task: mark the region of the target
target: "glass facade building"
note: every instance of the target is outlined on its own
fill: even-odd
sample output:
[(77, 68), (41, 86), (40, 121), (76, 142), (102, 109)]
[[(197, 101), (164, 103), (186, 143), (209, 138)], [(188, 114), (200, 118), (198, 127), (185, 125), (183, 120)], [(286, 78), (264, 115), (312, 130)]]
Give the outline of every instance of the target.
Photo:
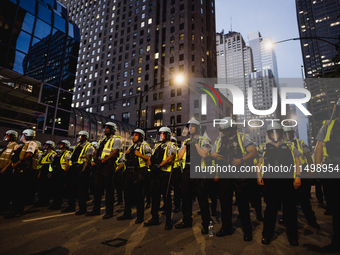
[(69, 122), (79, 46), (79, 28), (67, 18), (67, 10), (62, 4), (55, 0), (5, 0), (1, 2), (0, 17), (0, 90), (5, 93), (1, 96), (5, 104), (1, 106), (0, 122), (16, 127), (33, 127), (43, 133), (64, 136), (68, 135)]
[[(340, 13), (340, 2), (337, 0), (326, 0), (328, 1), (316, 0), (312, 1), (308, 0), (296, 0), (296, 6), (297, 16), (300, 38), (310, 37), (307, 39), (300, 39), (303, 57), (305, 77), (308, 78), (334, 77), (334, 57), (339, 54), (335, 46), (339, 45), (340, 25), (339, 17)], [(313, 114), (309, 118), (309, 126), (311, 135), (311, 139), (313, 146), (315, 143), (315, 138), (322, 125), (322, 121), (331, 117), (333, 106), (339, 97), (339, 91), (338, 86), (328, 89), (320, 84), (318, 80), (306, 79), (305, 87), (311, 92), (312, 99), (308, 103), (308, 110)], [(319, 37), (324, 40), (311, 39)]]

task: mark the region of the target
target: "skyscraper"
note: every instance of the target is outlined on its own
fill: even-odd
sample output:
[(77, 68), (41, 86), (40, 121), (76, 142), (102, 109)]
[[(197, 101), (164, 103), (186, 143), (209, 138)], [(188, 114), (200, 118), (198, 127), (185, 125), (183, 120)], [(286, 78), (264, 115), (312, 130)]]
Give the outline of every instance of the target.
[(54, 0), (35, 1), (37, 0), (13, 1), (6, 0), (1, 3), (0, 20), (0, 81), (1, 93), (0, 120), (1, 126), (8, 126), (15, 128), (30, 127), (47, 134), (67, 136), (68, 131), (75, 72), (79, 46), (79, 31), (76, 25), (68, 19), (66, 8), (60, 3)]
[[(313, 1), (305, 0), (296, 0), (296, 7), (300, 38), (309, 37), (320, 37), (320, 40), (310, 38), (300, 40), (303, 57), (305, 74), (306, 78), (312, 78), (331, 77), (333, 72), (334, 63), (333, 58), (338, 54), (335, 46), (339, 45), (340, 25), (339, 14), (340, 16), (340, 2), (336, 0), (329, 0), (325, 1), (317, 0)], [(311, 138), (313, 144), (318, 131), (322, 125), (322, 121), (331, 117), (332, 109), (339, 95), (339, 89), (335, 88), (327, 88), (324, 83), (322, 87), (318, 81), (308, 79), (305, 86), (311, 93), (312, 97), (308, 104), (308, 109), (312, 114), (309, 119)]]
[[(110, 0), (87, 1), (75, 0), (63, 0), (69, 11), (69, 16), (80, 28), (81, 38), (73, 102), (74, 106), (144, 128), (155, 129), (163, 125), (171, 126), (178, 136), (181, 132), (181, 127), (189, 120), (189, 99), (190, 90), (188, 86), (190, 78), (216, 77), (215, 18), (215, 4), (213, 0), (195, 0), (191, 1), (177, 0), (160, 1), (146, 0), (126, 0), (122, 1)], [(180, 74), (184, 79), (184, 83), (177, 83), (175, 79)]]

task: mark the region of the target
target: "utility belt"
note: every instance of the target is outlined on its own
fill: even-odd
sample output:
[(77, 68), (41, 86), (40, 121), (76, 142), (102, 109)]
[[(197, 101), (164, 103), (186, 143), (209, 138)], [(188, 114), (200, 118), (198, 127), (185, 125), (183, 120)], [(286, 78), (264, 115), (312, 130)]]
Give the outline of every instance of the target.
[(147, 172), (148, 170), (148, 168), (146, 167), (141, 167), (143, 168), (137, 167), (128, 166), (127, 168), (126, 166), (125, 172), (129, 173), (140, 172)]

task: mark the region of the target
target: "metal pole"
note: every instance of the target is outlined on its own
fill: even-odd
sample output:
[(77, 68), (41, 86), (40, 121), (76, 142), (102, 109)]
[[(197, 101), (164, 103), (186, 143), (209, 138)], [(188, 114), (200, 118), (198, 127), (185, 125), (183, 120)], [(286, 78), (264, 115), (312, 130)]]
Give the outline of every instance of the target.
[(141, 124), (140, 125), (141, 119), (141, 106), (142, 108), (141, 102), (142, 104), (141, 100), (142, 102), (142, 90), (140, 90), (139, 106), (138, 119), (138, 128), (140, 128)]

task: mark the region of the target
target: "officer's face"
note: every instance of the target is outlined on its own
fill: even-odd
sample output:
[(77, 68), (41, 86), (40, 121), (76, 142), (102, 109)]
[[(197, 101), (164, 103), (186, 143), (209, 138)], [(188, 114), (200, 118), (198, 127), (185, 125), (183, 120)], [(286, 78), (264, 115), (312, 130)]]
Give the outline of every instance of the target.
[(10, 141), (11, 140), (11, 136), (9, 134), (5, 134), (4, 139), (2, 140), (6, 141)]
[(79, 142), (84, 143), (82, 142), (86, 141), (86, 137), (82, 135), (78, 135), (77, 138), (77, 142)]
[(287, 132), (287, 136), (289, 141), (293, 140), (294, 138), (294, 132), (290, 131), (291, 132)]
[(189, 128), (189, 132), (190, 134), (194, 134), (196, 131), (196, 126), (192, 125), (190, 125)]
[(106, 126), (104, 130), (104, 134), (107, 135), (111, 134), (112, 132), (111, 128), (107, 126)]
[(139, 134), (138, 133), (134, 133), (133, 140), (134, 143), (137, 143), (139, 139)]
[(61, 150), (66, 146), (62, 143), (60, 143), (58, 147), (58, 149), (62, 149)]
[(165, 132), (161, 132), (159, 136), (160, 137), (159, 141), (160, 139), (160, 142), (165, 142), (167, 138), (167, 134)]

